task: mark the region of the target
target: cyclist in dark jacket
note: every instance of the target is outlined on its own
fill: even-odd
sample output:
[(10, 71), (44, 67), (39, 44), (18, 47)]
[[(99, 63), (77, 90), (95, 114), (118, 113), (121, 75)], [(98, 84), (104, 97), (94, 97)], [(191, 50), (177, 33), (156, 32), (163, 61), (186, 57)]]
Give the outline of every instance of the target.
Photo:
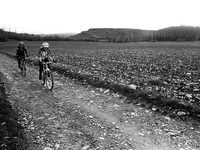
[(25, 45), (24, 46), (24, 42), (20, 41), (19, 44), (16, 49), (16, 55), (18, 62), (18, 68), (20, 68), (20, 64), (22, 59), (24, 58), (25, 60), (25, 57), (28, 57), (27, 49)]
[[(52, 59), (52, 55), (50, 50), (49, 47), (49, 43), (45, 42), (43, 42), (42, 45), (43, 46), (39, 48), (36, 58), (39, 60), (39, 80), (43, 79), (42, 78), (43, 65), (42, 64), (43, 60), (44, 62), (48, 62), (54, 60)], [(50, 66), (48, 63), (48, 67), (50, 68)]]

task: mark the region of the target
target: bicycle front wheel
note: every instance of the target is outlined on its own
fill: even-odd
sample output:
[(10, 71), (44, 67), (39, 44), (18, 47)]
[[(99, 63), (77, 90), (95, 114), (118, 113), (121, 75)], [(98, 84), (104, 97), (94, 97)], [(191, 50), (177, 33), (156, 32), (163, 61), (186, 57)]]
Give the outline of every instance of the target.
[(46, 85), (49, 90), (52, 90), (54, 85), (53, 79), (53, 75), (52, 75), (51, 71), (48, 71), (46, 74)]
[(42, 85), (45, 85), (45, 79), (46, 81), (45, 77), (46, 79), (45, 74), (45, 73), (46, 72), (42, 71), (42, 75), (40, 76), (42, 76), (42, 80), (40, 81), (42, 81)]

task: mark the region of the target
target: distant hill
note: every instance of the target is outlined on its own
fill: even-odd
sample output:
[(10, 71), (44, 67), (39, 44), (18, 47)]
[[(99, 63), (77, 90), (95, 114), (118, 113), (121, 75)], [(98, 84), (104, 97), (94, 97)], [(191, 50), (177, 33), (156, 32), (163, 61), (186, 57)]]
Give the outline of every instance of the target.
[(59, 33), (55, 34), (38, 34), (38, 35), (43, 37), (48, 36), (57, 36), (67, 38), (67, 37), (75, 35), (77, 33)]
[(69, 40), (82, 41), (100, 41), (119, 42), (126, 42), (145, 41), (191, 41), (198, 40), (200, 36), (200, 27), (184, 26), (176, 26), (174, 27), (170, 27), (158, 30), (151, 30), (131, 29), (109, 28), (97, 28), (89, 29), (88, 31), (84, 31), (78, 34), (68, 37)]
[(153, 31), (149, 30), (131, 29), (110, 28), (94, 28), (92, 29), (87, 30), (89, 31), (84, 31), (80, 33), (69, 37), (69, 40), (86, 41), (104, 41), (117, 42), (121, 42), (138, 41), (143, 41), (150, 40), (151, 36)]

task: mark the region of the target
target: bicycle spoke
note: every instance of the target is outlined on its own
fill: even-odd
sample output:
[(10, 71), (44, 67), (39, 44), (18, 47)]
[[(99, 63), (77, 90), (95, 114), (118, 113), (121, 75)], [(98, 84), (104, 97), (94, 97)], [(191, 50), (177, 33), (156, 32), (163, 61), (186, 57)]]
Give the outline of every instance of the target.
[(22, 61), (20, 65), (21, 72), (22, 76), (25, 76), (26, 74), (25, 63)]
[(42, 83), (44, 86), (45, 82), (45, 75), (43, 71), (42, 73)]

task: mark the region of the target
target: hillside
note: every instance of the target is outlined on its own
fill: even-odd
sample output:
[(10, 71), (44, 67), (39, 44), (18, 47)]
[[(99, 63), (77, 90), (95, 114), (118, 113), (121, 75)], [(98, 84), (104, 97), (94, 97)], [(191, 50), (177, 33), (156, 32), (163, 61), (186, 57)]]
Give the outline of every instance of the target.
[(200, 27), (184, 26), (173, 26), (175, 27), (170, 27), (158, 30), (154, 33), (154, 39), (158, 40), (159, 41), (192, 41), (199, 40), (200, 31)]
[(69, 40), (93, 41), (103, 41), (120, 42), (139, 41), (143, 41), (150, 40), (152, 32), (151, 30), (130, 29), (105, 28), (96, 28), (94, 29), (89, 29), (88, 31), (84, 31), (78, 34), (69, 37)]
[(89, 29), (88, 31), (84, 31), (78, 34), (69, 37), (69, 40), (84, 41), (100, 41), (119, 42), (127, 42), (146, 41), (194, 41), (199, 39), (200, 31), (200, 27), (182, 26), (177, 26), (175, 27), (170, 27), (158, 30), (151, 30), (131, 29), (103, 28), (97, 28)]

